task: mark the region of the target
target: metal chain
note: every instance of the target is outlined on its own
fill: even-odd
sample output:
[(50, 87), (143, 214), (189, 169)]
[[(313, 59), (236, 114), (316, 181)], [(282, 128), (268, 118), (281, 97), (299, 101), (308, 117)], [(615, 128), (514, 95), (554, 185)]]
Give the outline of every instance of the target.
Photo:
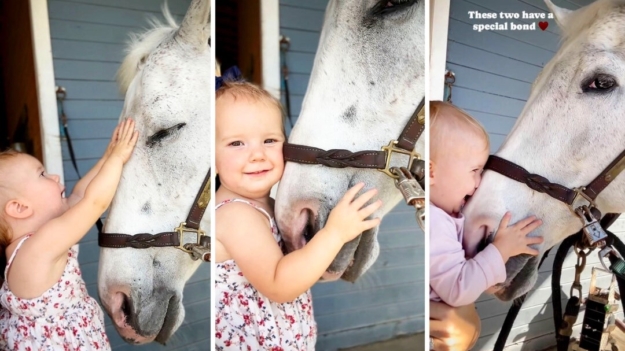
[[(577, 305), (581, 304), (582, 296), (581, 274), (585, 268), (586, 264), (586, 257), (594, 251), (594, 247), (586, 247), (584, 244), (581, 248), (579, 242), (574, 245), (574, 251), (577, 256), (577, 261), (575, 267), (575, 278), (571, 287), (570, 294), (571, 298), (574, 296), (573, 291), (577, 289), (579, 300)], [(583, 250), (587, 249), (587, 251)]]

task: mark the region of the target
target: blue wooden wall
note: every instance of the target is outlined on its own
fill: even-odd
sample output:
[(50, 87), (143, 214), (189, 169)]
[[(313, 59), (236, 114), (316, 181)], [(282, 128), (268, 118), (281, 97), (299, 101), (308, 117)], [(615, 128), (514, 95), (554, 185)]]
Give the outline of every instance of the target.
[[(384, 218), (379, 235), (381, 249), (379, 258), (371, 269), (355, 284), (343, 282), (321, 283), (314, 286), (312, 290), (316, 318), (319, 330), (317, 350), (332, 350), (389, 339), (401, 335), (417, 333), (424, 331), (424, 234), (416, 225), (413, 209), (401, 203)], [(318, 42), (327, 0), (280, 0), (280, 33), (290, 38), (290, 50), (286, 57), (290, 73), (289, 84), (293, 116), (298, 116), (307, 86)], [(422, 349), (423, 345), (415, 345), (415, 350)]]
[[(451, 0), (447, 60), (447, 68), (456, 74), (456, 82), (453, 88), (453, 102), (475, 117), (485, 126), (491, 137), (491, 153), (498, 149), (515, 122), (529, 96), (531, 85), (538, 74), (559, 48), (560, 34), (555, 22), (552, 18), (546, 30), (482, 32), (472, 30), (472, 24), (502, 22), (502, 20), (477, 20), (468, 18), (468, 11), (493, 12), (548, 12), (543, 0)], [(508, 339), (506, 350), (540, 350), (555, 344), (551, 303), (550, 275), (556, 248), (540, 269), (538, 283), (528, 296), (518, 316)], [(476, 303), (482, 322), (482, 333), (475, 350), (492, 350), (508, 309), (512, 303), (503, 303), (485, 293)], [(574, 275), (575, 256), (571, 253), (566, 259), (562, 273), (562, 290), (568, 294)], [(570, 9), (575, 9), (593, 2), (592, 0), (554, 0), (556, 5)], [(587, 295), (591, 268), (587, 268), (582, 276), (583, 292)], [(622, 238), (625, 227), (625, 220), (619, 220), (613, 227)], [(589, 258), (587, 267), (599, 264), (595, 254)], [(583, 308), (573, 334), (578, 335), (583, 315)], [(528, 20), (514, 20), (515, 23), (532, 23)], [(600, 284), (605, 285), (607, 277), (603, 276)], [(563, 295), (563, 302), (569, 298)]]
[[(115, 74), (124, 56), (125, 43), (130, 32), (140, 32), (149, 27), (147, 20), (150, 14), (162, 19), (160, 7), (163, 1), (155, 0), (48, 0), (48, 5), (56, 84), (67, 88), (66, 113), (69, 118), (69, 130), (72, 138), (80, 172), (84, 174), (95, 164), (104, 151), (122, 110), (123, 98), (118, 92), (115, 80)], [(210, 338), (210, 270), (208, 265), (203, 265), (189, 281), (184, 291), (184, 301), (186, 312), (186, 320), (165, 348), (155, 343), (139, 347), (133, 347), (122, 341), (107, 316), (107, 332), (114, 350), (208, 350)], [(81, 241), (79, 259), (83, 273), (90, 295), (97, 296), (96, 284), (99, 254), (96, 231), (94, 227)], [(71, 164), (65, 141), (62, 141), (65, 181), (70, 190), (74, 185), (78, 177)], [(168, 0), (169, 8), (179, 20), (186, 12), (190, 0)]]

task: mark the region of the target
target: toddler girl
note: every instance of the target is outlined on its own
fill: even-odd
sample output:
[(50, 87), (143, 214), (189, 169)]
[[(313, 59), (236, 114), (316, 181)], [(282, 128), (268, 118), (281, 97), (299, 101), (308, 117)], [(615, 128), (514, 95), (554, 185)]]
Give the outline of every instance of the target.
[(379, 225), (379, 218), (366, 220), (382, 205), (380, 200), (362, 207), (377, 194), (375, 190), (370, 190), (356, 198), (356, 194), (364, 187), (362, 183), (350, 189), (331, 212), (325, 228), (321, 229), (303, 249), (284, 255), (281, 249), (281, 241), (273, 216), (273, 200), (269, 196), (271, 188), (280, 180), (284, 167), (282, 148), (285, 140), (280, 103), (265, 91), (247, 82), (225, 82), (216, 95), (216, 167), (221, 184), (216, 194), (216, 288), (215, 292), (217, 306), (215, 343), (218, 350), (315, 350), (316, 328), (309, 289), (321, 277), (343, 245), (364, 231)]
[(433, 101), (430, 105), (430, 202), (430, 300), (443, 301), (451, 306), (461, 306), (473, 303), (488, 288), (506, 280), (505, 264), (510, 257), (522, 254), (538, 255), (538, 251), (528, 246), (540, 243), (544, 240), (539, 237), (526, 237), (531, 232), (543, 223), (532, 216), (508, 227), (511, 215), (507, 212), (502, 219), (493, 242), (473, 258), (467, 259), (462, 245), (464, 220), (461, 211), (467, 197), (472, 195), (479, 185), (483, 168), (489, 156), (489, 136), (479, 123), (463, 111), (448, 103)]
[(0, 242), (8, 260), (4, 273), (4, 281), (0, 290), (0, 349), (5, 350), (110, 350), (109, 342), (105, 333), (103, 314), (96, 301), (88, 295), (77, 260), (77, 244), (109, 206), (117, 188), (123, 166), (129, 159), (138, 137), (133, 120), (126, 120), (115, 129), (112, 139), (102, 159), (77, 183), (71, 196), (64, 197), (65, 187), (59, 183), (59, 176), (47, 174), (42, 164), (35, 157), (10, 151), (0, 155)]

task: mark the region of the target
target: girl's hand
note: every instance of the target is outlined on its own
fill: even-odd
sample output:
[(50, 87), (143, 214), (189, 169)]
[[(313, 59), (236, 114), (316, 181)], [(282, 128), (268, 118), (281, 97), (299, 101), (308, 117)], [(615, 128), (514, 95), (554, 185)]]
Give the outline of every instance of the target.
[(377, 193), (377, 189), (372, 189), (368, 191), (356, 198), (356, 194), (364, 187), (364, 183), (360, 183), (348, 190), (344, 196), (330, 213), (326, 226), (326, 228), (334, 231), (345, 243), (353, 239), (363, 232), (380, 224), (380, 218), (375, 218), (367, 220), (365, 219), (380, 208), (382, 204), (381, 200), (376, 201), (363, 208), (366, 202), (373, 198)]
[(108, 158), (111, 154), (115, 145), (117, 144), (119, 131), (120, 131), (120, 128), (125, 121), (125, 120), (121, 122), (115, 127), (115, 128), (112, 134), (111, 139), (103, 156), (103, 158)]
[(134, 131), (135, 124), (132, 119), (128, 118), (120, 123), (115, 130), (113, 138), (117, 135), (115, 143), (111, 142), (112, 146), (109, 157), (115, 156), (120, 158), (124, 164), (128, 161), (130, 157), (138, 139), (138, 131)]
[(511, 226), (508, 226), (511, 218), (511, 212), (506, 212), (501, 221), (493, 243), (497, 247), (505, 263), (511, 257), (522, 254), (538, 255), (539, 251), (529, 247), (529, 245), (543, 243), (543, 237), (528, 237), (527, 235), (542, 224), (542, 221), (533, 216), (524, 219)]
[(453, 308), (441, 302), (436, 302), (430, 301), (430, 334), (436, 351), (465, 351), (473, 347), (478, 338), (480, 333), (481, 323), (474, 304)]

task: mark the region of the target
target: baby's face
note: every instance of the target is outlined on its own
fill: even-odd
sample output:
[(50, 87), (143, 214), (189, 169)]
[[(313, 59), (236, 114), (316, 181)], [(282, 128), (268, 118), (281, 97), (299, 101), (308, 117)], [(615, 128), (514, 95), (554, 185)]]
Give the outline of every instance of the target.
[(460, 212), (465, 203), (467, 196), (471, 196), (480, 184), (482, 171), (489, 155), (489, 151), (485, 140), (473, 134), (467, 134), (466, 136), (453, 143), (453, 145), (443, 152), (439, 153), (438, 160), (432, 161), (433, 165), (433, 175), (431, 179), (431, 201), (436, 205), (451, 215), (457, 216)]
[(36, 216), (44, 221), (50, 220), (61, 215), (69, 208), (68, 203), (64, 195), (65, 188), (60, 182), (60, 176), (46, 173), (44, 167), (39, 160), (29, 155), (24, 154), (20, 154), (11, 159), (6, 160), (7, 164), (2, 170), (7, 172), (2, 176), (2, 181), (6, 184), (9, 189), (8, 200), (15, 198), (22, 202), (33, 210), (33, 216)]
[(257, 101), (244, 97), (235, 98), (229, 94), (225, 94), (216, 101), (216, 166), (222, 186), (239, 195), (249, 198), (260, 198), (268, 195), (270, 190), (281, 178), (284, 168), (282, 149), (285, 139), (282, 129), (282, 119), (281, 112), (274, 106), (262, 101)]

